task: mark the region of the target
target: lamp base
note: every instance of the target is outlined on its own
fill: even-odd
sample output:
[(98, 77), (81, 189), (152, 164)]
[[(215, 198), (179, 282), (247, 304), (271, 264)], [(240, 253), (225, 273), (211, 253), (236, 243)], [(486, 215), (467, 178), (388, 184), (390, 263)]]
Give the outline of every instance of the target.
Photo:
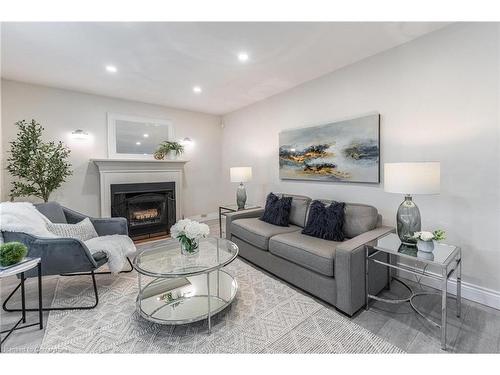
[(399, 207), (397, 213), (397, 233), (402, 243), (407, 245), (411, 245), (415, 246), (416, 240), (411, 237), (417, 232), (421, 230), (421, 218), (419, 209), (413, 201), (411, 195), (406, 195), (404, 200)]
[(237, 199), (237, 203), (238, 209), (244, 209), (246, 204), (247, 196), (245, 187), (242, 183), (241, 182), (237, 189), (236, 197)]

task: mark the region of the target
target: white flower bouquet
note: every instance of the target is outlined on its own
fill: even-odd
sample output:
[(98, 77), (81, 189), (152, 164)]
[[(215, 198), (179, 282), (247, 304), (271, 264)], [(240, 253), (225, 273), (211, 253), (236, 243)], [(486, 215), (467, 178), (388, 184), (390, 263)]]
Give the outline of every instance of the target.
[(445, 231), (441, 230), (435, 230), (434, 232), (424, 231), (415, 232), (413, 236), (414, 239), (425, 241), (430, 241), (434, 240), (438, 241), (446, 239), (446, 235)]
[(434, 241), (438, 241), (446, 239), (446, 233), (442, 230), (435, 230), (434, 232), (424, 231), (415, 232), (412, 238), (417, 239), (417, 247), (419, 251), (427, 252), (431, 253), (434, 249)]
[(185, 254), (194, 254), (198, 252), (199, 248), (199, 243), (200, 239), (208, 237), (209, 233), (209, 229), (208, 225), (187, 219), (182, 219), (184, 220), (180, 220), (170, 228), (170, 232), (172, 237), (178, 239), (180, 243), (181, 247), (181, 251)]

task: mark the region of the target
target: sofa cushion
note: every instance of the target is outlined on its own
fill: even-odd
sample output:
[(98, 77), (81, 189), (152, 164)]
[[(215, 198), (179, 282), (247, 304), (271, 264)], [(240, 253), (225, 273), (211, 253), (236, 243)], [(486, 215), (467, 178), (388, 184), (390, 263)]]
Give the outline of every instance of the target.
[[(345, 210), (343, 231), (346, 238), (353, 238), (361, 234), (374, 229), (377, 227), (378, 217), (378, 212), (376, 208), (369, 205), (353, 203), (345, 203)], [(321, 199), (320, 201), (325, 204), (329, 204), (335, 201), (330, 200)], [(308, 216), (310, 211), (308, 210)]]
[(328, 206), (320, 201), (316, 200), (311, 203), (310, 210), (310, 214), (306, 225), (301, 234), (303, 234), (331, 241), (344, 241), (344, 236), (343, 230), (345, 211), (345, 203), (333, 202)]
[(369, 205), (350, 203), (346, 203), (345, 208), (345, 220), (343, 229), (344, 233), (347, 238), (353, 238), (361, 234), (374, 229), (377, 227), (378, 217), (378, 212), (376, 208)]
[(334, 276), (334, 260), (336, 247), (342, 242), (329, 241), (305, 235), (300, 232), (289, 233), (276, 235), (271, 238), (269, 242), (269, 251), (273, 254), (326, 276)]
[(263, 250), (268, 250), (269, 240), (271, 237), (278, 234), (298, 231), (302, 228), (292, 225), (285, 227), (278, 226), (264, 222), (257, 218), (246, 218), (244, 219), (237, 219), (231, 223), (231, 234)]
[(35, 204), (36, 209), (46, 217), (53, 223), (67, 223), (67, 221), (62, 207), (59, 203), (55, 202), (49, 202), (45, 203)]
[(289, 222), (294, 225), (301, 226), (299, 227), (304, 227), (306, 222), (306, 216), (309, 205), (312, 199), (306, 196), (281, 193), (277, 193), (278, 196), (292, 197), (292, 202), (291, 206)]
[(272, 193), (269, 193), (266, 199), (266, 202), (264, 212), (260, 219), (265, 222), (275, 225), (287, 227), (289, 224), (290, 211), (291, 207), (292, 199), (291, 197), (279, 197)]

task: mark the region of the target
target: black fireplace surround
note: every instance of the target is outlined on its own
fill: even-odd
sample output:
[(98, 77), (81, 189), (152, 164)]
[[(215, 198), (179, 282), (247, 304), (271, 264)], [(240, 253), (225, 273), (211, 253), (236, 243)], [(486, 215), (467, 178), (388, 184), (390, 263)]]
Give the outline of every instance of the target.
[(137, 239), (169, 234), (169, 229), (176, 222), (175, 182), (161, 182), (157, 183), (140, 183), (118, 184), (111, 184), (111, 217), (125, 217), (128, 221), (129, 234), (131, 238)]

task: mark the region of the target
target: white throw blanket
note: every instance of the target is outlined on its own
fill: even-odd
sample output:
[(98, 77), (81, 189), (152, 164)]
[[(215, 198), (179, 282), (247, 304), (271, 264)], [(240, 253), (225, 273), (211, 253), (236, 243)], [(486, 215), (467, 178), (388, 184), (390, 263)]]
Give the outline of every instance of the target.
[[(33, 204), (26, 202), (2, 202), (0, 205), (0, 230), (8, 232), (19, 232), (45, 238), (60, 238), (50, 232), (47, 228), (47, 224), (51, 221), (38, 211)], [(87, 247), (92, 254), (101, 251), (107, 255), (108, 259), (108, 266), (111, 272), (120, 272), (124, 267), (126, 263), (126, 256), (135, 252), (136, 248), (133, 242), (128, 236), (120, 235), (109, 235), (100, 237), (93, 238), (84, 242)]]

